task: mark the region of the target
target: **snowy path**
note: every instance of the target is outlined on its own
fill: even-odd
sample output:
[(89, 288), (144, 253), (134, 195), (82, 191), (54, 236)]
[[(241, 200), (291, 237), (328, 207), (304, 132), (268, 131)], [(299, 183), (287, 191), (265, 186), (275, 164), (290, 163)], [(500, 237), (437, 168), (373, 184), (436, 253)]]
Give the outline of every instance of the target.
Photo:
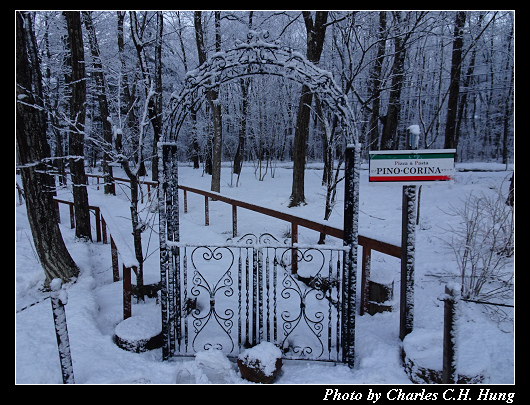
[[(132, 383), (217, 382), (202, 366), (192, 359), (162, 362), (160, 349), (137, 355), (118, 348), (112, 341), (114, 327), (122, 318), (121, 282), (113, 283), (109, 244), (76, 242), (64, 209), (61, 229), (68, 248), (82, 271), (78, 281), (68, 289), (69, 300), (66, 309), (76, 383)], [(444, 236), (442, 228), (456, 219), (445, 214), (450, 204), (458, 205), (466, 193), (477, 190), (488, 192), (490, 186), (497, 186), (512, 173), (504, 172), (458, 172), (455, 183), (423, 187), (420, 225), (418, 229), (415, 327), (442, 332), (443, 306), (437, 298), (443, 291), (446, 279), (438, 277), (457, 273), (452, 254), (441, 241)], [(21, 312), (16, 313), (16, 383), (60, 383), (61, 378), (50, 303), (38, 288), (45, 277), (33, 250), (25, 204), (16, 208), (16, 309)], [(295, 362), (286, 362), (276, 383), (410, 383), (400, 363), (399, 315), (395, 312), (357, 318), (356, 367), (352, 371), (343, 365)], [(467, 361), (486, 371), (490, 383), (513, 383), (514, 346), (512, 330), (489, 320), (477, 307), (473, 307), (461, 334), (469, 337), (465, 343)], [(360, 233), (396, 244), (400, 238), (401, 191), (399, 185), (368, 185), (364, 169), (361, 175)], [(288, 201), (291, 177), (290, 170), (278, 168), (274, 180), (268, 175), (262, 183), (254, 179), (252, 167), (245, 167), (239, 188), (230, 188), (229, 169), (223, 168), (222, 192), (233, 197), (247, 200), (276, 209), (285, 209)], [(181, 234), (184, 241), (220, 243), (231, 236), (231, 207), (217, 202), (210, 204), (211, 227), (204, 227), (204, 199), (200, 196), (189, 195), (188, 214), (181, 213)], [(125, 192), (120, 189), (117, 197), (108, 197), (90, 185), (90, 205), (104, 205), (115, 214), (114, 219), (125, 235), (130, 235), (129, 207)], [(320, 219), (324, 211), (324, 191), (320, 184), (321, 170), (308, 170), (306, 176), (306, 194), (309, 204), (292, 210), (293, 214)], [(269, 232), (281, 236), (290, 228), (287, 223), (244, 210), (238, 210), (239, 234)], [(142, 213), (144, 219), (154, 230), (144, 233), (144, 246), (151, 255), (146, 263), (146, 282), (158, 281), (158, 239), (155, 215), (145, 209)], [(399, 287), (399, 261), (388, 256), (373, 254), (372, 276), (376, 281), (395, 282), (396, 292)], [(179, 182), (208, 190), (210, 178), (188, 167), (181, 167)], [(133, 304), (133, 315), (143, 313), (158, 317), (158, 308), (149, 300), (144, 304)], [(342, 187), (330, 221), (332, 225), (342, 227)], [(317, 233), (301, 228), (300, 243), (316, 243)], [(228, 373), (223, 382), (244, 383), (233, 363), (233, 373)], [(25, 306), (42, 300), (42, 302), (21, 311)], [(329, 243), (341, 243), (329, 237)], [(479, 362), (472, 358), (478, 354)]]

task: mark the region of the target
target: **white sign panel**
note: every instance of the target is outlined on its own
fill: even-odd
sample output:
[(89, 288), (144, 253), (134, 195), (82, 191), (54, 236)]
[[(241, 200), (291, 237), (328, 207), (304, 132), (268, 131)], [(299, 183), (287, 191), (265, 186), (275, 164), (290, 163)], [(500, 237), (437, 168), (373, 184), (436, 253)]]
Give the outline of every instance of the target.
[(370, 152), (369, 169), (369, 182), (406, 182), (445, 181), (454, 179), (454, 160), (456, 149), (438, 149), (436, 150), (408, 150), (376, 151)]

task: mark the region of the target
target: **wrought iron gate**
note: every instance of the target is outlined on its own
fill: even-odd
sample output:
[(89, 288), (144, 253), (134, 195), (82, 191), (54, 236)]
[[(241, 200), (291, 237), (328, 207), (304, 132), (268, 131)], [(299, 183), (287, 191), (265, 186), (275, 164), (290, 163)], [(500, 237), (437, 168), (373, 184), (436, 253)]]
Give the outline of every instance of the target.
[[(237, 356), (239, 352), (262, 341), (273, 342), (282, 349), (285, 358), (333, 361), (342, 361), (342, 317), (344, 252), (350, 248), (298, 246), (294, 248), (280, 242), (270, 234), (256, 235), (248, 234), (235, 241), (230, 239), (226, 245), (194, 245), (175, 243), (175, 273), (168, 281), (168, 356), (194, 355), (197, 351), (213, 348), (220, 350), (229, 356)], [(291, 269), (293, 260), (298, 261), (298, 274), (292, 274)]]
[[(319, 69), (298, 53), (274, 43), (267, 43), (268, 32), (251, 32), (246, 44), (238, 43), (227, 52), (218, 52), (186, 78), (184, 87), (176, 97), (172, 97), (163, 137), (158, 143), (159, 153), (159, 227), (162, 294), (163, 355), (165, 359), (212, 345), (235, 356), (244, 344), (269, 339), (284, 348), (287, 357), (328, 358), (346, 362), (350, 367), (354, 366), (355, 350), (356, 280), (357, 260), (360, 160), (360, 145), (353, 113), (346, 97), (335, 84), (330, 73)], [(248, 246), (235, 244), (228, 246), (187, 246), (180, 243), (179, 223), (177, 138), (186, 117), (192, 109), (197, 109), (205, 99), (208, 91), (225, 83), (254, 75), (281, 76), (308, 86), (338, 118), (348, 143), (345, 152), (344, 237), (343, 242), (346, 248), (292, 247), (257, 242)], [(226, 338), (224, 343), (210, 337), (206, 330), (212, 326), (218, 327), (217, 334)], [(301, 267), (297, 275), (290, 274), (290, 260), (296, 259)], [(315, 270), (309, 265), (321, 255), (325, 264)], [(316, 344), (302, 343), (297, 335), (315, 338)], [(308, 333), (299, 333), (302, 327), (307, 327)], [(340, 298), (333, 304), (335, 295)]]

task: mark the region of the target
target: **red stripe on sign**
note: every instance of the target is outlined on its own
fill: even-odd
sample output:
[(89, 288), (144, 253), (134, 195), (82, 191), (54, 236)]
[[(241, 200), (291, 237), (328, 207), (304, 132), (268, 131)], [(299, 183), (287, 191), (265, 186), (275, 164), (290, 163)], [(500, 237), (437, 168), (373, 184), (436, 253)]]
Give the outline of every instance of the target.
[(369, 182), (393, 182), (420, 181), (427, 181), (448, 180), (452, 180), (452, 177), (448, 175), (443, 175), (441, 176), (373, 176), (369, 177)]

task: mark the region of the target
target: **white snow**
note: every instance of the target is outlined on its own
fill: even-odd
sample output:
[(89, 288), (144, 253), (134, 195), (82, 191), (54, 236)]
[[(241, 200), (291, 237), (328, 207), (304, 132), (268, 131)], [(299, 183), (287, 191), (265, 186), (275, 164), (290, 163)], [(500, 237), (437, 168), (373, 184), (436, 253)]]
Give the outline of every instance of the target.
[[(112, 283), (110, 244), (77, 242), (68, 222), (68, 207), (61, 206), (61, 230), (66, 244), (81, 272), (76, 282), (63, 287), (69, 296), (65, 308), (76, 383), (222, 383), (241, 384), (248, 383), (240, 377), (236, 364), (220, 353), (198, 353), (196, 357), (161, 361), (161, 349), (139, 354), (128, 352), (117, 347), (112, 340), (117, 325), (123, 320), (122, 281)], [(457, 171), (453, 184), (423, 185), (421, 197), (420, 222), (416, 236), (415, 302), (414, 334), (407, 343), (426, 356), (426, 361), (440, 364), (444, 304), (437, 299), (444, 291), (445, 283), (458, 282), (458, 270), (452, 251), (441, 241), (448, 236), (443, 229), (457, 225), (458, 218), (448, 214), (451, 205), (459, 206), (470, 191), (492, 193), (492, 188), (501, 185), (507, 194), (511, 173), (504, 165), (479, 163), (460, 165), (468, 169), (484, 170), (490, 168), (498, 171)], [(401, 343), (399, 339), (399, 260), (373, 251), (370, 277), (379, 282), (394, 283), (394, 312), (356, 318), (356, 364), (353, 370), (342, 364), (284, 360), (281, 374), (274, 382), (281, 384), (300, 384), (411, 383), (401, 364)], [(33, 246), (25, 204), (16, 207), (16, 383), (58, 383), (62, 382), (49, 294), (41, 291), (44, 275)], [(501, 384), (514, 382), (514, 322), (492, 319), (481, 305), (464, 302), (458, 320), (458, 368), (485, 373), (487, 383)], [(375, 185), (368, 183), (368, 170), (361, 170), (359, 234), (400, 245), (401, 231), (401, 187), (397, 185)], [(223, 194), (275, 209), (287, 210), (292, 178), (291, 163), (279, 163), (275, 170), (275, 179), (267, 175), (262, 182), (255, 179), (252, 165), (244, 166), (238, 187), (230, 187), (230, 168), (223, 164), (221, 188)], [(218, 201), (210, 201), (210, 227), (204, 227), (204, 197), (188, 193), (188, 213), (184, 214), (181, 193), (180, 210), (181, 240), (190, 243), (222, 243), (232, 236), (231, 206)], [(128, 190), (122, 182), (117, 184), (117, 197), (104, 196), (102, 186), (89, 185), (90, 205), (105, 206), (124, 242), (132, 243)], [(144, 185), (144, 203), (140, 205), (142, 221), (149, 225), (143, 235), (145, 253), (149, 256), (145, 263), (145, 283), (159, 281), (158, 234), (157, 217), (147, 202), (147, 193)], [(308, 164), (306, 172), (306, 205), (288, 210), (292, 214), (319, 220), (324, 216), (325, 190), (321, 185), (322, 164)], [(290, 223), (238, 208), (238, 234), (270, 232), (281, 240), (290, 229)], [(145, 319), (145, 326), (160, 322), (160, 308), (155, 299), (147, 299), (145, 303), (132, 303), (132, 319)], [(181, 184), (209, 190), (211, 178), (184, 164), (179, 170)], [(329, 221), (332, 226), (343, 227), (343, 183), (339, 183), (337, 203)], [(300, 245), (315, 245), (319, 233), (299, 227)], [(341, 246), (343, 241), (327, 236), (327, 245)], [(58, 190), (58, 198), (71, 197), (71, 190)], [(120, 169), (115, 168), (115, 177), (123, 177)], [(505, 308), (507, 314), (513, 318), (513, 309)]]
[(408, 127), (407, 128), (411, 133), (417, 136), (420, 135), (420, 126), (415, 124), (413, 125), (411, 125)]
[(238, 357), (246, 365), (257, 367), (267, 376), (271, 376), (276, 368), (276, 363), (277, 359), (282, 357), (282, 354), (279, 348), (272, 343), (264, 341), (257, 345), (242, 352)]
[(149, 339), (157, 335), (161, 332), (161, 317), (156, 314), (152, 314), (156, 316), (145, 315), (133, 316), (120, 322), (115, 329), (115, 334), (121, 338), (129, 342), (141, 340)]

